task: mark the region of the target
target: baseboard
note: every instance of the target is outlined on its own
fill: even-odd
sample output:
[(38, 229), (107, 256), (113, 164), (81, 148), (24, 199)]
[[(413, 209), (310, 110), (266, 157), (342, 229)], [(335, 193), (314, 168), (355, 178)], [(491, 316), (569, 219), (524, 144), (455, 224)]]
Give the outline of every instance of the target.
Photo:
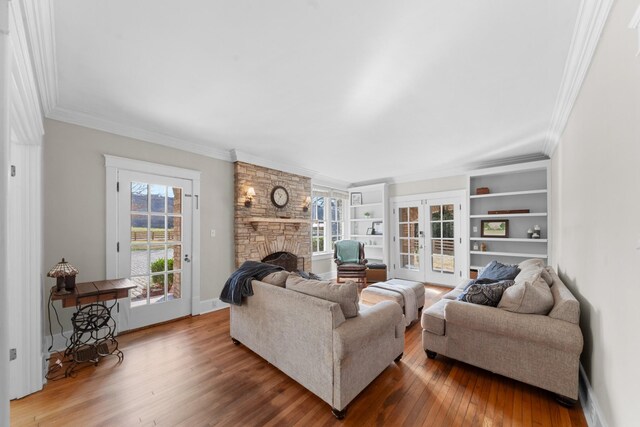
[(225, 308), (229, 307), (229, 304), (222, 302), (218, 297), (213, 299), (203, 300), (200, 303), (200, 314), (203, 314), (219, 310)]
[(580, 374), (579, 397), (586, 420), (589, 427), (607, 427), (601, 416), (601, 412), (594, 392), (587, 377), (582, 364), (580, 364), (580, 368), (579, 370)]

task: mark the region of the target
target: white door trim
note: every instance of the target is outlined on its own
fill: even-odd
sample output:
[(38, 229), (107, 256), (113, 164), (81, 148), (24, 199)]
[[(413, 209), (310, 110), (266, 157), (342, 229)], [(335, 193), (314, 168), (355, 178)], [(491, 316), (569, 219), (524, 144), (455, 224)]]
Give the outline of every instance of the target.
[(107, 279), (115, 278), (118, 274), (118, 259), (116, 248), (118, 240), (117, 183), (119, 170), (123, 170), (146, 173), (184, 179), (192, 181), (193, 204), (192, 241), (192, 262), (191, 315), (199, 315), (201, 310), (200, 297), (200, 181), (201, 171), (189, 169), (114, 156), (105, 154), (106, 184), (106, 271)]

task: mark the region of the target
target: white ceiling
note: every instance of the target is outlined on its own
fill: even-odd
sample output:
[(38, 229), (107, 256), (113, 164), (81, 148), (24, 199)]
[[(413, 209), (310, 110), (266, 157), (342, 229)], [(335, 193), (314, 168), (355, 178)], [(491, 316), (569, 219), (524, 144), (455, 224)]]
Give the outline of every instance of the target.
[(191, 0), (55, 0), (54, 7), (58, 94), (57, 106), (52, 116), (90, 125), (97, 123), (115, 132), (148, 135), (149, 140), (224, 157), (231, 149), (267, 163), (295, 166), (338, 181), (354, 183), (453, 169), (460, 166), (543, 153), (554, 113), (578, 13), (580, 0), (452, 0), (446, 1), (314, 0), (234, 1)]

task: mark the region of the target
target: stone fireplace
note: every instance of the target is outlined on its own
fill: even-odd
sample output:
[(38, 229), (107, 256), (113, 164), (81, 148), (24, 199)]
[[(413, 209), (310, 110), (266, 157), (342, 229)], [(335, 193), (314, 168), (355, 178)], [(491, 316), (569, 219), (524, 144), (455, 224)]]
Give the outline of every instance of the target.
[[(305, 199), (311, 195), (311, 179), (306, 177), (242, 162), (234, 162), (235, 194), (234, 234), (235, 240), (235, 262), (237, 267), (248, 260), (277, 263), (289, 270), (311, 270), (311, 238), (310, 209), (305, 212), (303, 206)], [(275, 186), (283, 186), (289, 195), (289, 203), (283, 208), (278, 208), (271, 202), (271, 192)], [(256, 193), (250, 206), (245, 206), (246, 192), (249, 187), (253, 187)]]

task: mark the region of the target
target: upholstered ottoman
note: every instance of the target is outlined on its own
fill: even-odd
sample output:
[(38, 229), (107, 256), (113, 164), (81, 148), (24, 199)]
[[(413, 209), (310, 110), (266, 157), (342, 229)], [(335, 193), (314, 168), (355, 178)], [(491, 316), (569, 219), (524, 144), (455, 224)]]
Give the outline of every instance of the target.
[[(407, 326), (417, 319), (419, 311), (424, 306), (425, 296), (424, 285), (419, 282), (415, 282), (399, 279), (391, 279), (384, 282), (374, 284), (362, 290), (360, 297), (361, 302), (366, 305), (373, 305), (381, 301), (389, 300), (397, 302), (403, 309), (406, 317)], [(405, 299), (405, 295), (403, 295), (402, 291), (407, 295), (414, 293), (417, 307), (407, 310)], [(398, 288), (398, 292), (394, 290), (390, 288)], [(401, 292), (400, 288), (403, 288)]]
[(418, 307), (421, 308), (424, 306), (425, 300), (425, 290), (423, 282), (418, 282), (410, 281), (402, 279), (388, 279), (385, 283), (392, 285), (401, 285), (406, 287), (410, 287), (414, 292), (418, 303)]
[(360, 297), (360, 302), (366, 305), (374, 305), (382, 301), (394, 301), (400, 305), (404, 310), (404, 299), (402, 295), (396, 292), (384, 289), (374, 287), (370, 286), (362, 290)]

